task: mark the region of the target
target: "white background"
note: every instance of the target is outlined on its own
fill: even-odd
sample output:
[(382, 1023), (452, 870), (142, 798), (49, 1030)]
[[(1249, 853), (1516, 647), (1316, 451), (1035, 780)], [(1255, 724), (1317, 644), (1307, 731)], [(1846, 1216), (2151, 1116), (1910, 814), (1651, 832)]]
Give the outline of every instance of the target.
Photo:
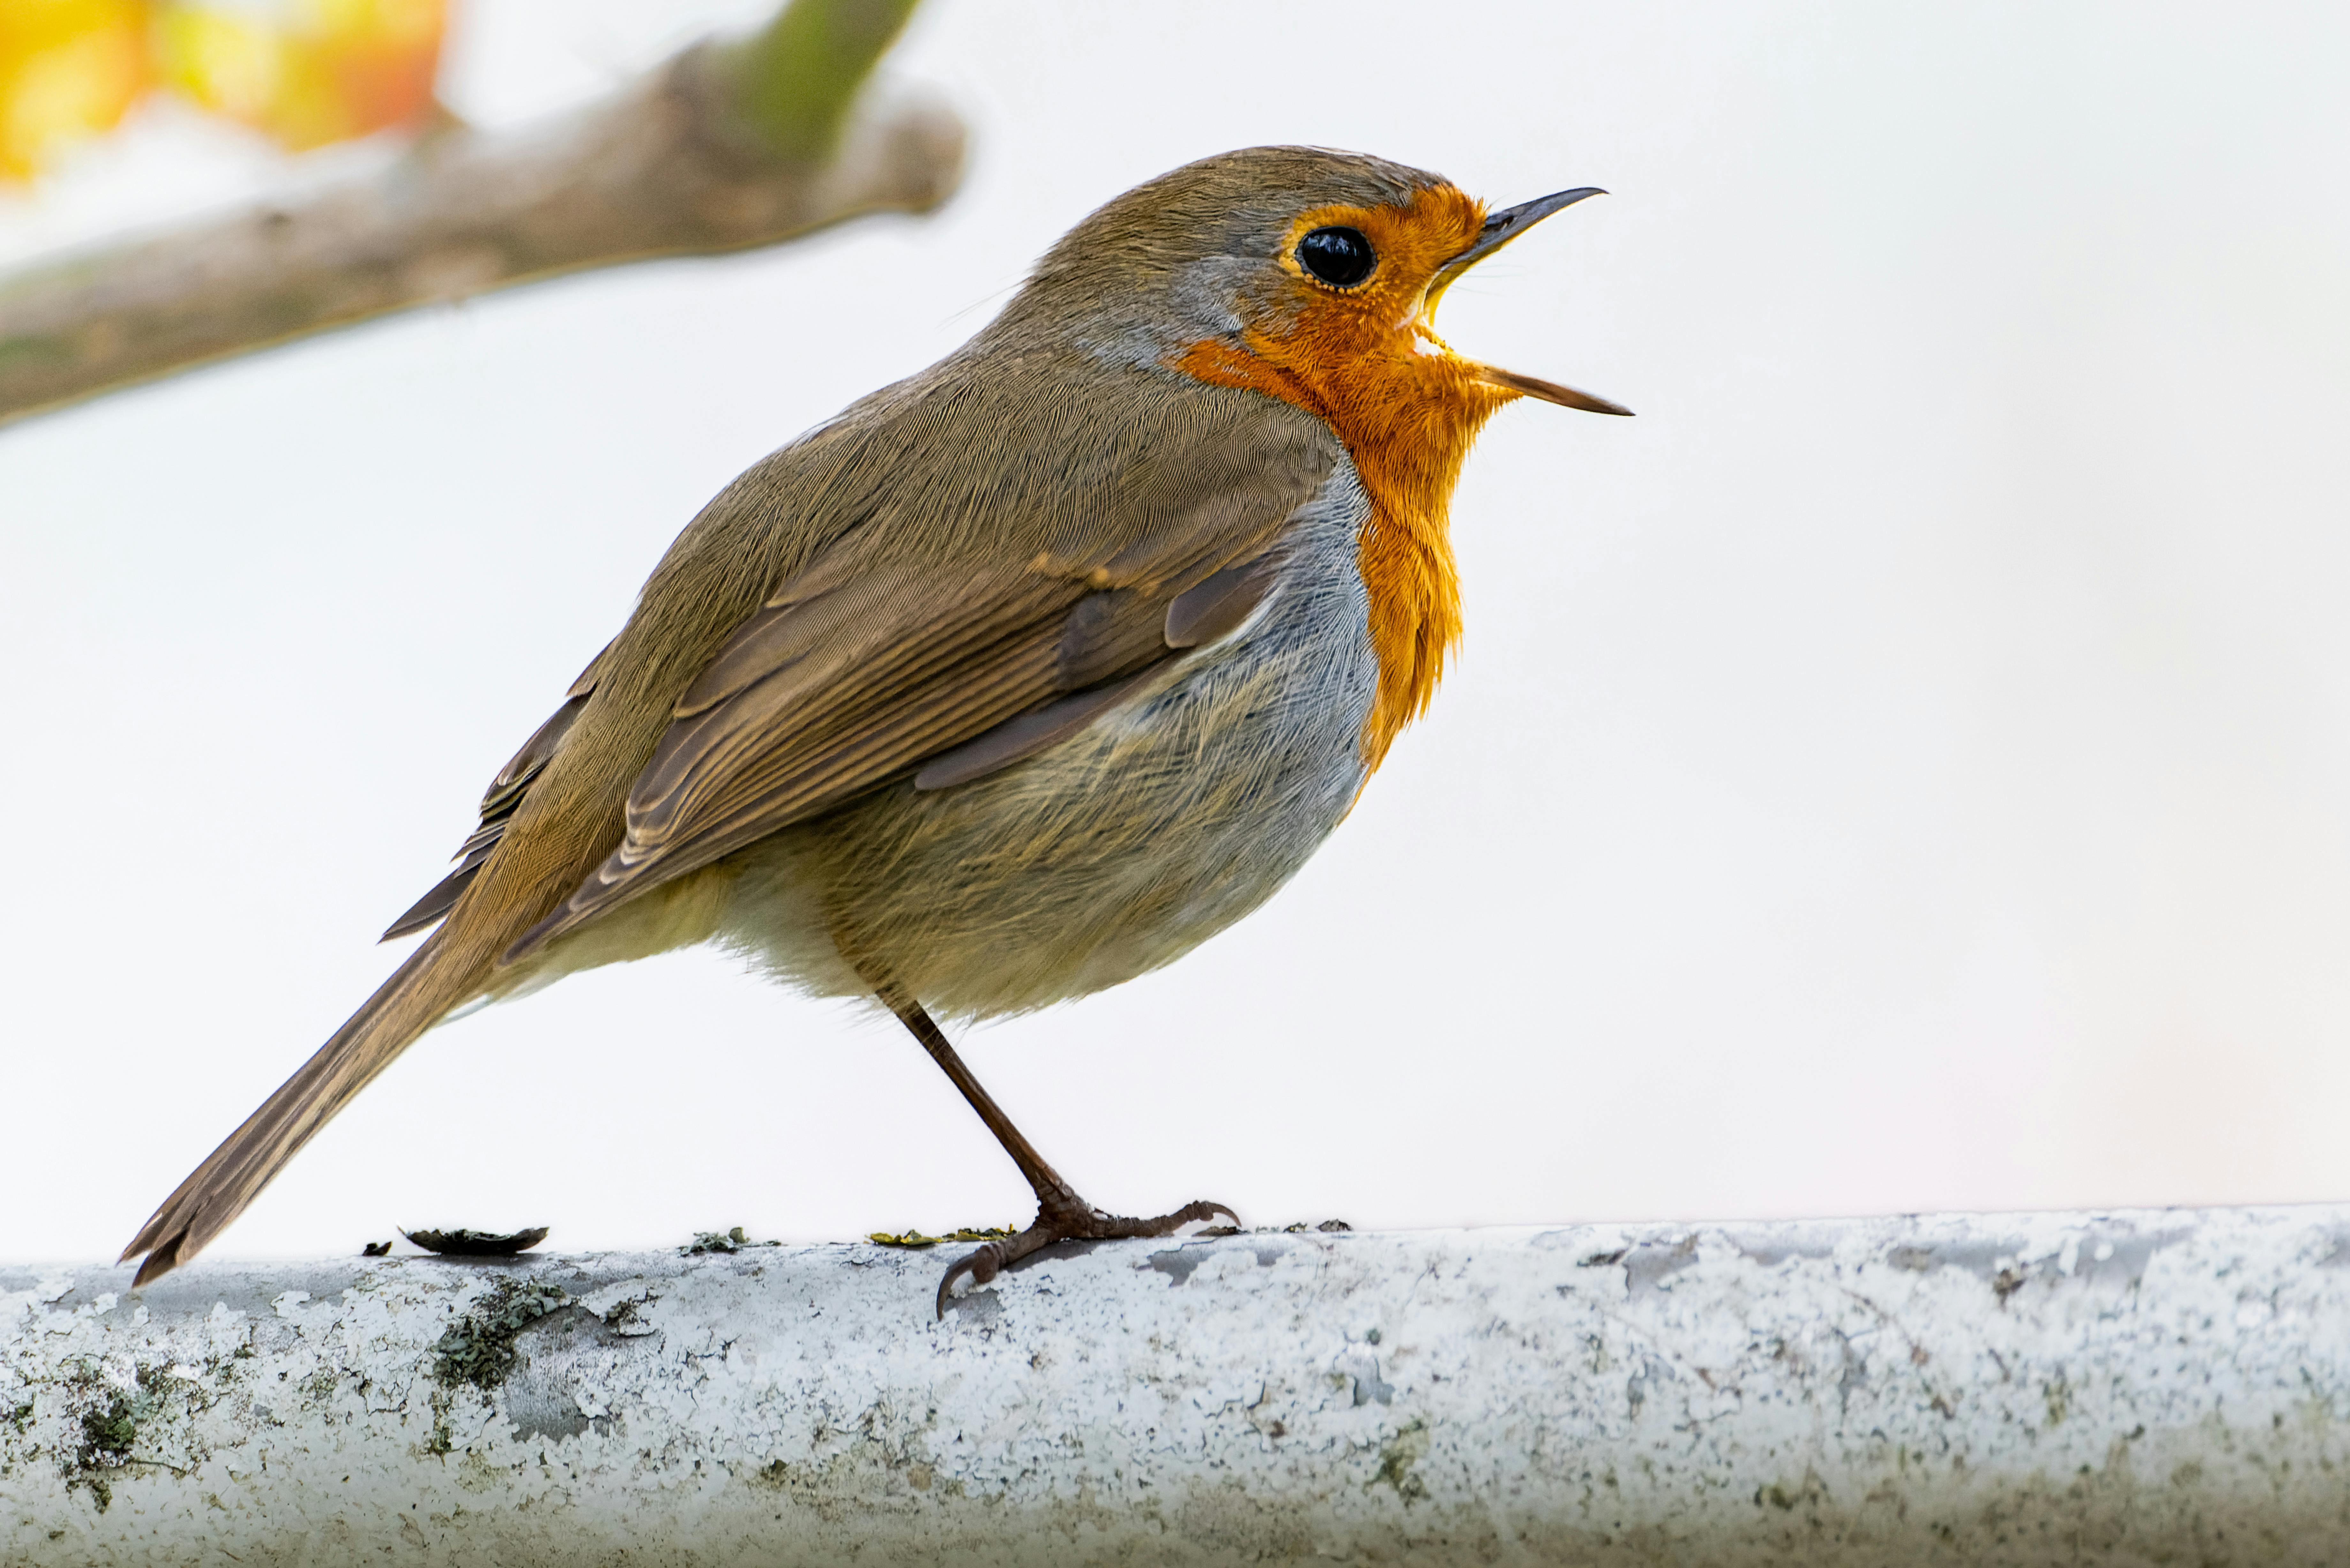
[[(0, 430), (0, 614), (10, 896), (0, 909), (0, 1257), (109, 1257), (182, 1175), (323, 1040), (398, 958), (373, 936), (443, 869), (485, 781), (617, 625), (665, 542), (732, 473), (858, 393), (923, 366), (975, 329), (1057, 233), (1118, 189), (1207, 151), (1277, 140), (1356, 147), (1442, 171), (1501, 204), (1587, 182), (1617, 192), (1557, 218), (1449, 296), (1443, 327), (1462, 351), (1629, 402), (1633, 421), (1520, 404), (1483, 437), (1454, 508), (1470, 631), (1457, 670), (1322, 856), (1265, 910), (1167, 972), (970, 1041), (982, 1076), (1090, 1198), (1130, 1213), (1212, 1196), (1259, 1223), (1336, 1216), (1375, 1226), (2350, 1197), (2350, 99), (2341, 7), (1742, 5), (1120, 5), (930, 0), (891, 67), (940, 87), (974, 128), (969, 183), (935, 219), (872, 221), (764, 254), (612, 271), (369, 327)], [(689, 953), (585, 977), (429, 1035), (303, 1154), (218, 1249), (244, 1256), (343, 1252), (399, 1225), (551, 1223), (558, 1248), (660, 1244), (712, 1225), (803, 1238), (1025, 1219), (1025, 1189), (909, 1039)], [(445, 96), (480, 123), (515, 123), (606, 89), (702, 30), (763, 8), (619, 0), (473, 0), (451, 47)], [(166, 110), (0, 212), (0, 249), (17, 256), (285, 179), (255, 146)]]

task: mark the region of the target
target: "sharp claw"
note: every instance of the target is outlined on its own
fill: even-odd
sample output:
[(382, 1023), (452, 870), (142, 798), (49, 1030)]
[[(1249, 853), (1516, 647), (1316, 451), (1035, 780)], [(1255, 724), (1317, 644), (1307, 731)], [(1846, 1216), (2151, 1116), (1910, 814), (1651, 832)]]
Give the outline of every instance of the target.
[(1123, 1218), (1080, 1207), (1070, 1212), (1040, 1213), (1036, 1222), (1007, 1241), (988, 1242), (950, 1266), (939, 1285), (936, 1299), (936, 1315), (941, 1322), (958, 1281), (968, 1275), (975, 1287), (991, 1283), (1007, 1262), (1024, 1258), (1058, 1241), (1071, 1240), (1138, 1238), (1170, 1235), (1185, 1224), (1223, 1218), (1239, 1229), (1241, 1219), (1229, 1206), (1200, 1199), (1158, 1220), (1145, 1220)]
[(991, 1242), (981, 1247), (951, 1265), (941, 1282), (937, 1294), (937, 1317), (943, 1321), (945, 1309), (952, 1296), (952, 1288), (958, 1280), (968, 1273), (974, 1286), (982, 1286), (991, 1282), (1000, 1271), (1004, 1254), (1002, 1243)]
[(942, 1322), (948, 1303), (951, 1298), (953, 1287), (959, 1278), (967, 1272), (972, 1272), (974, 1254), (951, 1264), (941, 1279), (937, 1291), (936, 1306), (937, 1318)]

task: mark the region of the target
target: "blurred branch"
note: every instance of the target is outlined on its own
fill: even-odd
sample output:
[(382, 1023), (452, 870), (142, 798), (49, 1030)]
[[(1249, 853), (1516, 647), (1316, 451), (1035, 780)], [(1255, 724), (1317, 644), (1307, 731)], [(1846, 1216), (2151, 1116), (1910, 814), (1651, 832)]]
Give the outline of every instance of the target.
[(429, 136), (390, 168), (320, 192), (0, 277), (0, 421), (305, 334), (556, 274), (658, 256), (721, 252), (775, 243), (863, 213), (929, 210), (951, 193), (959, 181), (964, 130), (951, 112), (931, 102), (875, 102), (858, 89), (911, 10), (913, 0), (794, 0), (762, 31), (741, 42), (697, 44), (612, 98), (561, 119), (512, 134), (453, 130)]
[(795, 4), (785, 7), (763, 30), (735, 48), (736, 109), (741, 119), (766, 140), (778, 157), (816, 161), (831, 154), (857, 86), (903, 28), (916, 0), (837, 0), (827, 5)]

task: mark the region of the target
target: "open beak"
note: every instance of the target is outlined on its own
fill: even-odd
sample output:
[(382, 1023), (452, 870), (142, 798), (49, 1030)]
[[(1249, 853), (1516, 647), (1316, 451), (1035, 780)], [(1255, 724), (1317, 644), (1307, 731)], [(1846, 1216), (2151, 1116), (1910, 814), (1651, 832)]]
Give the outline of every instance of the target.
[[(1494, 213), (1487, 218), (1475, 243), (1443, 265), (1428, 286), (1425, 309), (1431, 314), (1442, 293), (1476, 264), (1494, 254), (1550, 215), (1587, 198), (1607, 193), (1600, 188), (1585, 187), (1564, 191)], [(1490, 383), (1565, 407), (1612, 415), (1629, 416), (1633, 411), (1609, 400), (1565, 386), (1492, 367), (1481, 367), (1481, 377)]]

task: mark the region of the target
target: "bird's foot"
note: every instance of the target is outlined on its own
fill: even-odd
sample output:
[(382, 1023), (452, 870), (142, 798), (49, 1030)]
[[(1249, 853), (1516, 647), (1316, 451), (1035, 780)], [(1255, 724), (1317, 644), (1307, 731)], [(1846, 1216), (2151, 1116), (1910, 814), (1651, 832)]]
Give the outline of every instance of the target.
[(1071, 1194), (1066, 1200), (1042, 1203), (1036, 1220), (1016, 1235), (983, 1245), (951, 1265), (941, 1282), (937, 1295), (937, 1312), (941, 1320), (957, 1280), (968, 1275), (975, 1286), (988, 1283), (1003, 1269), (1046, 1247), (1064, 1241), (1166, 1237), (1188, 1224), (1222, 1218), (1236, 1226), (1240, 1222), (1234, 1210), (1220, 1203), (1195, 1201), (1166, 1215), (1146, 1219), (1115, 1216), (1095, 1210)]

